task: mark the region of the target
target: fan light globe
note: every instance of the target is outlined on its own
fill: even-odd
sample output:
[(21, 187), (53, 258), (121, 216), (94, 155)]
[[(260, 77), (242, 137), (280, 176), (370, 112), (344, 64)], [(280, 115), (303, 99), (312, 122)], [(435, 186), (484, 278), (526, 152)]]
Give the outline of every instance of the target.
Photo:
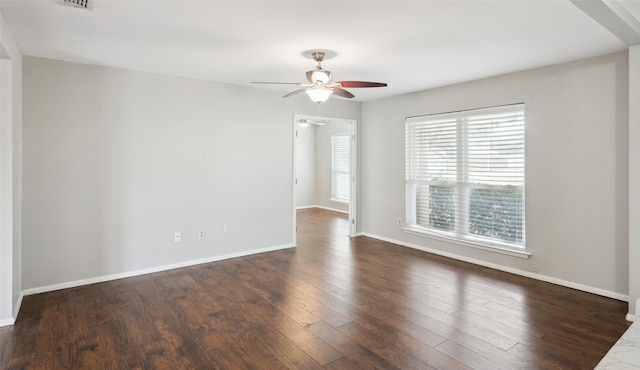
[(317, 103), (321, 103), (326, 101), (332, 93), (333, 92), (331, 89), (325, 88), (316, 88), (312, 89), (306, 90), (306, 92), (309, 96), (311, 100)]
[(330, 80), (329, 74), (327, 71), (321, 70), (314, 70), (311, 75), (312, 82), (317, 82), (326, 83)]

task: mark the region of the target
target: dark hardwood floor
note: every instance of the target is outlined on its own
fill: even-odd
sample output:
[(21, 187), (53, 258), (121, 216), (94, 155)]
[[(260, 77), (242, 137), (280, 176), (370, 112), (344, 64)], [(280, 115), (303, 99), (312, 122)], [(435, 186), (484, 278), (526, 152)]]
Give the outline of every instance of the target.
[(15, 326), (0, 328), (0, 365), (1, 369), (319, 369), (592, 369), (626, 329), (626, 303), (421, 252), (365, 237), (348, 239), (346, 216), (314, 209), (299, 211), (298, 248), (239, 258), (25, 297)]

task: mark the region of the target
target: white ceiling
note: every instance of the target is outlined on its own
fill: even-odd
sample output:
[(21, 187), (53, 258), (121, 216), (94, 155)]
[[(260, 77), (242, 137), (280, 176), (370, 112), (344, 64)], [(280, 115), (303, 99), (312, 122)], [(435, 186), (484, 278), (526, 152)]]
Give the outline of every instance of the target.
[[(388, 82), (388, 88), (350, 89), (356, 96), (355, 100), (364, 101), (626, 50), (628, 46), (568, 0), (452, 1), (282, 1), (96, 0), (92, 11), (60, 5), (62, 0), (2, 0), (0, 7), (21, 51), (25, 55), (123, 68), (249, 86), (251, 81), (304, 82), (304, 71), (313, 69), (314, 64), (306, 51), (318, 49), (331, 51), (334, 55), (322, 65), (334, 73), (334, 80), (358, 80)], [(640, 0), (619, 0), (636, 19), (640, 19)], [(296, 86), (255, 86), (292, 92)]]

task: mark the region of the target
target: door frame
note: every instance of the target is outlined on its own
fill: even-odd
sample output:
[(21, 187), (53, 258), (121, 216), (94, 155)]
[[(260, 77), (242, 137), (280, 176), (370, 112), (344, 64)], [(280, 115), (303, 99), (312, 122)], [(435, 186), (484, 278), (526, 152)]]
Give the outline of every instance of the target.
[(0, 172), (1, 176), (0, 187), (0, 327), (14, 324), (17, 311), (14, 307), (14, 298), (15, 272), (13, 268), (14, 260), (14, 241), (13, 236), (14, 218), (13, 157), (13, 69), (12, 61), (0, 43), (0, 98), (0, 147)]
[(293, 156), (292, 171), (293, 203), (292, 243), (292, 247), (297, 247), (297, 167), (297, 154), (298, 122), (302, 119), (340, 123), (347, 123), (350, 127), (350, 182), (349, 217), (349, 237), (353, 237), (357, 236), (357, 187), (358, 181), (357, 172), (357, 121), (352, 119), (309, 115), (301, 114), (294, 114), (292, 122), (293, 134)]

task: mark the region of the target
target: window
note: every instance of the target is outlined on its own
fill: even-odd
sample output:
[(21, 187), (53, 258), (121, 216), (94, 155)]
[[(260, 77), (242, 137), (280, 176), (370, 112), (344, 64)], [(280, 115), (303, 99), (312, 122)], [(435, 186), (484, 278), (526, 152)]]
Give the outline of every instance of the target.
[(349, 134), (334, 134), (331, 138), (331, 200), (337, 202), (348, 203), (349, 201), (350, 187), (350, 147)]
[(457, 239), (489, 246), (523, 248), (525, 244), (524, 173), (525, 154), (524, 149), (524, 104), (410, 118), (406, 122), (406, 225), (408, 230)]

